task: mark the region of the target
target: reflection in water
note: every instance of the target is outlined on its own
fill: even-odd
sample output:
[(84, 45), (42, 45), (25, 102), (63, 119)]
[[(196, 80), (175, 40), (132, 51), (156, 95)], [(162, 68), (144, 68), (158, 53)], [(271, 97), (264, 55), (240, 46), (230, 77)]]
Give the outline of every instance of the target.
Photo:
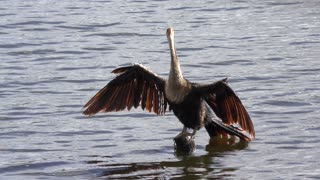
[(109, 164), (105, 161), (95, 160), (91, 161), (87, 161), (87, 163), (92, 164), (96, 164), (101, 167), (104, 167), (98, 178), (103, 178), (110, 179), (114, 178), (118, 179), (143, 178), (155, 178), (159, 179), (176, 178), (190, 179), (197, 178), (221, 178), (233, 176), (234, 174), (233, 172), (239, 168), (233, 167), (226, 167), (218, 162), (215, 162), (215, 157), (227, 156), (226, 152), (241, 150), (247, 147), (248, 143), (241, 140), (235, 139), (229, 138), (231, 139), (212, 138), (209, 143), (206, 147), (207, 154), (199, 156), (187, 155), (175, 154), (177, 158), (177, 161), (146, 162), (123, 164)]
[(241, 140), (233, 136), (228, 137), (224, 137), (220, 138), (220, 137), (215, 138), (211, 138), (209, 141), (209, 143), (206, 147), (206, 152), (207, 150), (210, 154), (221, 153), (228, 151), (240, 150), (244, 149), (248, 146), (248, 142)]

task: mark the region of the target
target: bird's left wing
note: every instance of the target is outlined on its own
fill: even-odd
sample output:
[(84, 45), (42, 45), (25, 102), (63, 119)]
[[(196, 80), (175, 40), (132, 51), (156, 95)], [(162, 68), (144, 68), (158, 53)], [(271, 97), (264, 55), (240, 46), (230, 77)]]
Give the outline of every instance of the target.
[(237, 125), (241, 127), (241, 129), (247, 132), (254, 138), (255, 134), (254, 127), (250, 117), (247, 111), (239, 98), (228, 84), (226, 79), (210, 84), (202, 85), (196, 85), (194, 89), (198, 93), (202, 95), (206, 100), (206, 101), (216, 114), (220, 118), (221, 118), (224, 123), (230, 125)]
[(164, 114), (166, 110), (168, 102), (167, 101), (164, 94), (165, 80), (160, 77), (156, 74), (147, 69), (143, 66), (139, 64), (134, 64), (134, 65), (125, 67), (121, 67), (114, 70), (111, 72), (116, 74), (120, 74), (112, 80), (102, 89), (85, 104), (83, 108), (86, 108), (83, 113), (87, 115), (92, 115), (101, 112), (121, 111), (127, 108), (129, 111), (132, 107), (136, 108), (139, 106), (141, 106), (143, 110), (145, 109), (150, 112), (152, 111), (158, 115)]

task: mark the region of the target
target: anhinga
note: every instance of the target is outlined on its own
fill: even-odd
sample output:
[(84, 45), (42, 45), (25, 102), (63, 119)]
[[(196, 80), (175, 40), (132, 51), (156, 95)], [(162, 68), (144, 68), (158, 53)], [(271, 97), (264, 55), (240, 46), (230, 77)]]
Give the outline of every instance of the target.
[[(255, 137), (254, 127), (249, 115), (238, 97), (228, 84), (226, 79), (221, 80), (210, 84), (204, 84), (192, 83), (185, 79), (182, 74), (174, 43), (174, 32), (172, 28), (168, 28), (166, 34), (168, 39), (171, 56), (171, 65), (168, 80), (164, 79), (149, 70), (145, 67), (139, 64), (118, 68), (112, 71), (112, 73), (119, 74), (94, 96), (84, 105), (85, 110), (83, 113), (87, 115), (92, 115), (101, 112), (105, 112), (118, 111), (126, 109), (130, 110), (132, 107), (136, 108), (140, 105), (142, 109), (159, 115), (163, 115), (169, 107), (184, 126), (182, 133), (186, 133), (188, 128), (193, 129), (192, 138), (201, 127), (205, 127), (210, 137), (219, 136), (235, 135), (244, 140), (249, 141)], [(248, 137), (245, 132), (250, 135)]]

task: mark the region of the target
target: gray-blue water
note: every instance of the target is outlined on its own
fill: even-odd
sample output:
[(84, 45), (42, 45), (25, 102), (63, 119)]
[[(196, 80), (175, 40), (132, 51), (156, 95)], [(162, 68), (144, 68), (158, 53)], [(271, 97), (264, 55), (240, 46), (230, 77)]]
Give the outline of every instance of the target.
[[(316, 0), (274, 0), (258, 1), (250, 0), (186, 1), (146, 0), (124, 1), (106, 0), (86, 1), (82, 0), (68, 1), (40, 0), (36, 1), (2, 0), (0, 11), (0, 179), (130, 179), (141, 178), (148, 179), (159, 178), (168, 179), (172, 178), (191, 179), (207, 178), (236, 179), (299, 179), (320, 177), (320, 126), (319, 119), (320, 89), (320, 2)], [(160, 117), (138, 110), (98, 115), (90, 118), (82, 115), (82, 106), (101, 88), (115, 76), (110, 73), (115, 67), (135, 62), (141, 63), (160, 75), (167, 77), (170, 59), (165, 31), (170, 26), (175, 29), (177, 50), (185, 77), (194, 82), (211, 82), (227, 77), (247, 108), (254, 122), (257, 138), (247, 146), (237, 145), (228, 149), (209, 144), (209, 138), (205, 130), (201, 130), (196, 137), (197, 150), (191, 156), (175, 156), (172, 139), (183, 129), (181, 123), (170, 113)]]

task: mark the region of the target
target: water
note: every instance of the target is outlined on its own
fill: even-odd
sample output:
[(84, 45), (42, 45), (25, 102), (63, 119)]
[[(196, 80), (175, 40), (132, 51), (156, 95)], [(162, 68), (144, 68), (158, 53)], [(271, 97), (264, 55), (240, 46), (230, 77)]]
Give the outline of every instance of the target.
[[(1, 1), (0, 16), (0, 53), (1, 57), (0, 76), (0, 179), (91, 179), (164, 178), (271, 179), (289, 179), (320, 178), (320, 136), (319, 132), (320, 56), (320, 5), (317, 0), (231, 1), (111, 1), (83, 1), (61, 2), (49, 0), (29, 1)], [(216, 145), (209, 145), (209, 139), (204, 129), (196, 135), (197, 150), (191, 156), (179, 156), (174, 153), (172, 139), (182, 130), (182, 124), (170, 113), (162, 117), (146, 113), (139, 109), (132, 112), (123, 112), (97, 115), (89, 118), (82, 115), (82, 105), (110, 80), (115, 76), (109, 72), (116, 67), (135, 62), (141, 63), (163, 76), (167, 76), (170, 58), (164, 30), (171, 25), (176, 31), (176, 45), (185, 77), (194, 82), (211, 82), (227, 77), (247, 108), (254, 122), (257, 136), (256, 140), (248, 144), (239, 144), (226, 148)]]

